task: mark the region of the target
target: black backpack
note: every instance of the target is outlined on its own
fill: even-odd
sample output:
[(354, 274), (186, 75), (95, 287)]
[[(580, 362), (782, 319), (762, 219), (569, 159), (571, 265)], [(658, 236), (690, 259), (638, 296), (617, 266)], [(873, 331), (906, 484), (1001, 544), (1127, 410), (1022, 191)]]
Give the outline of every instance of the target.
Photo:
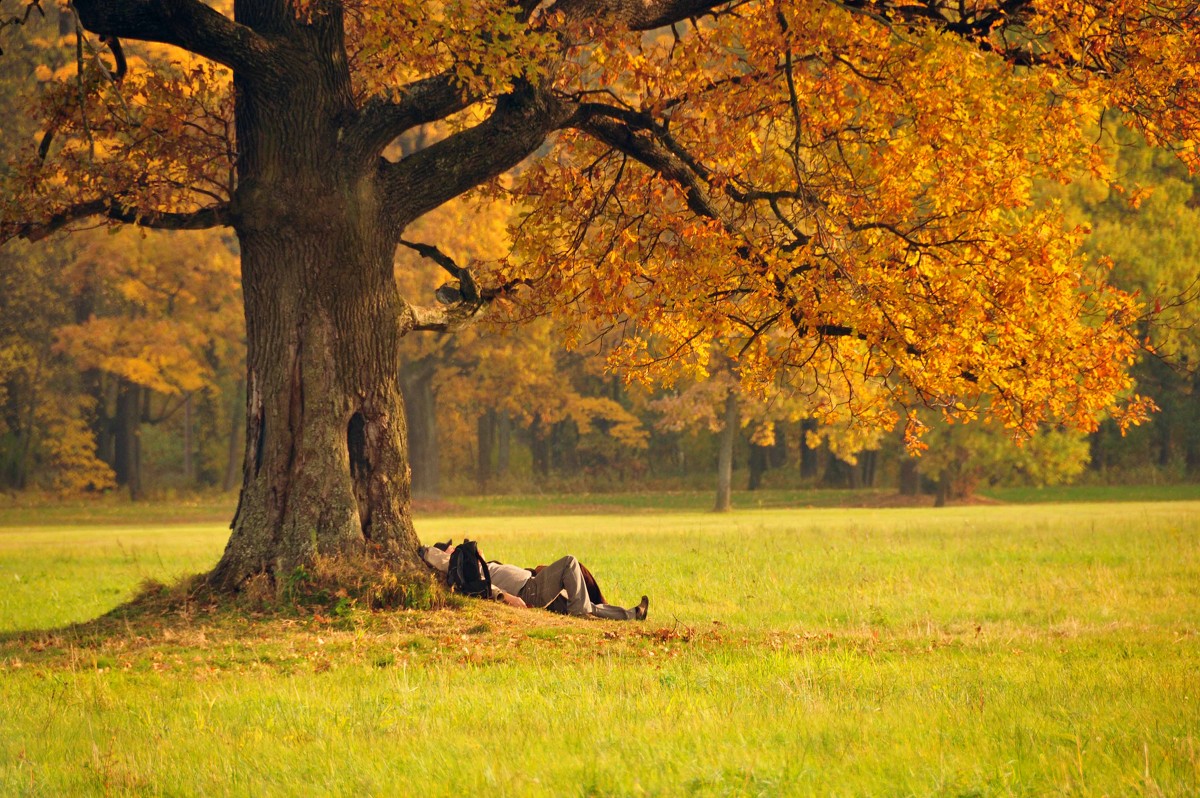
[(469, 540), (463, 540), (454, 550), (450, 558), (447, 574), (447, 584), (452, 591), (468, 596), (483, 598), (491, 598), (491, 581), (488, 566), (478, 551), (477, 544)]

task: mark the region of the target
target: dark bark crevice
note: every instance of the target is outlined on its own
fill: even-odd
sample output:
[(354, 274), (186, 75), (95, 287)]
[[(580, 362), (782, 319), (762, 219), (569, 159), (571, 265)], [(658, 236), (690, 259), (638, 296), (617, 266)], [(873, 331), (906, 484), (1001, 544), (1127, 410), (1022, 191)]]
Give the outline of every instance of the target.
[(368, 451), (367, 430), (367, 419), (360, 410), (351, 416), (347, 429), (347, 444), (350, 474), (359, 516), (359, 520), (364, 540), (371, 540), (372, 509), (369, 492), (369, 485), (372, 475), (372, 466)]

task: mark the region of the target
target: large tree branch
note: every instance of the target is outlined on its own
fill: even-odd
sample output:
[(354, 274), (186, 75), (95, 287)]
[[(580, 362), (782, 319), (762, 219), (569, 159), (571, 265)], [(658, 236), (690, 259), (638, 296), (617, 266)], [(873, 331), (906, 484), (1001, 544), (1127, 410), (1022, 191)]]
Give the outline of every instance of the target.
[(98, 199), (77, 204), (65, 209), (41, 222), (8, 223), (0, 228), (0, 244), (12, 238), (24, 238), (31, 241), (39, 241), (73, 223), (94, 217), (138, 225), (145, 228), (169, 230), (196, 230), (227, 226), (232, 223), (230, 208), (224, 204), (185, 213), (161, 212), (144, 212), (121, 204), (113, 199)]
[(563, 126), (574, 110), (549, 95), (527, 86), (520, 86), (511, 93), (500, 97), (492, 114), (480, 124), (450, 136), (393, 164), (384, 163), (381, 167), (388, 195), (387, 206), (398, 234), (408, 223), (453, 198), (509, 170), (538, 149), (550, 132)]
[(1010, 30), (1023, 31), (1023, 27), (1036, 10), (1035, 4), (1029, 0), (1008, 0), (982, 10), (970, 10), (956, 0), (902, 0), (896, 3), (889, 0), (834, 0), (837, 4), (853, 12), (868, 16), (889, 27), (933, 27), (974, 43), (981, 51), (993, 53), (1017, 66), (1064, 65), (1094, 70), (1102, 66), (1082, 58), (1073, 58), (1063, 53), (1034, 49), (1028, 35), (1020, 34), (1010, 43), (1003, 34)]
[(470, 96), (452, 70), (412, 82), (398, 89), (388, 98), (376, 97), (365, 103), (357, 120), (346, 129), (344, 144), (348, 151), (366, 158), (374, 158), (393, 140), (411, 128), (447, 117), (466, 108), (479, 98)]
[(432, 332), (451, 332), (468, 327), (474, 323), (487, 307), (487, 302), (456, 302), (454, 303), (429, 306), (406, 305), (406, 313), (400, 320), (402, 334), (413, 331)]
[[(347, 130), (345, 142), (351, 152), (373, 157), (398, 136), (415, 126), (444, 118), (482, 99), (469, 93), (453, 71), (446, 72), (416, 81), (398, 89), (390, 97), (373, 99), (365, 105), (357, 121)], [(688, 0), (665, 0), (657, 3), (644, 0), (559, 0), (543, 8), (547, 12), (560, 12), (568, 18), (590, 18), (600, 15), (632, 30), (653, 29), (712, 11), (720, 6), (735, 6), (741, 3)], [(541, 3), (530, 0), (517, 2), (520, 18), (526, 19)]]
[(688, 206), (697, 215), (724, 222), (723, 216), (711, 198), (705, 182), (707, 175), (706, 170), (677, 147), (672, 147), (654, 127), (653, 123), (638, 113), (599, 104), (583, 104), (570, 121), (571, 126), (631, 157), (680, 186), (684, 191)]
[(75, 0), (73, 5), (83, 26), (90, 31), (103, 36), (163, 43), (176, 46), (240, 71), (250, 71), (262, 65), (273, 48), (269, 41), (248, 27), (238, 24), (198, 0)]

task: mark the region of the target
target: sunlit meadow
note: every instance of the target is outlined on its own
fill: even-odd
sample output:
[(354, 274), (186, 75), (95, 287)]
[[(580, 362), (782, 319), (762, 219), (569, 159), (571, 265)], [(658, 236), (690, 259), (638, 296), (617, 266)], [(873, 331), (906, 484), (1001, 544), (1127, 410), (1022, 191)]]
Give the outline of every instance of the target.
[(445, 610), (372, 612), (353, 606), (259, 617), (205, 607), (83, 625), (129, 598), (145, 579), (169, 581), (213, 565), (228, 533), (223, 524), (143, 522), (38, 526), (18, 516), (0, 535), (0, 792), (10, 795), (119, 794), (158, 795), (669, 795), (1198, 795), (1200, 780), (1200, 502), (975, 506), (944, 509), (748, 509), (725, 515), (680, 511), (548, 515), (432, 516), (418, 521), (422, 539), (478, 538), (486, 557), (530, 565), (574, 553), (595, 572), (611, 600), (631, 604), (650, 594), (650, 620), (644, 624), (576, 620), (477, 602)]

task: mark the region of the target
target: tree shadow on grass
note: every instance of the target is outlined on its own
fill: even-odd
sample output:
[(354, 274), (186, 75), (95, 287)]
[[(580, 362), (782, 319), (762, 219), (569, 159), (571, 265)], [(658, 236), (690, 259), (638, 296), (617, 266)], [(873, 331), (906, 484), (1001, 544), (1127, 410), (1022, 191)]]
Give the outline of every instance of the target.
[(183, 578), (171, 586), (147, 580), (134, 597), (97, 618), (57, 628), (0, 632), (0, 673), (30, 669), (37, 672), (164, 673), (203, 679), (220, 672), (315, 673), (344, 666), (377, 667), (439, 663), (470, 667), (523, 662), (534, 668), (564, 659), (615, 656), (647, 661), (664, 647), (701, 642), (704, 635), (683, 634), (677, 621), (673, 628), (575, 618), (540, 610), (529, 610), (448, 594), (430, 571), (412, 570), (393, 563), (344, 557), (314, 564), (276, 582), (265, 575), (247, 581), (235, 595), (213, 590), (206, 573)]
[(157, 647), (176, 648), (282, 637), (298, 629), (328, 629), (334, 631), (360, 629), (376, 616), (388, 615), (388, 611), (431, 610), (461, 606), (462, 598), (448, 595), (429, 573), (366, 557), (319, 560), (309, 568), (300, 568), (281, 581), (264, 573), (247, 580), (235, 594), (214, 590), (207, 573), (187, 576), (170, 585), (146, 579), (134, 597), (94, 619), (54, 628), (0, 632), (0, 667), (5, 663), (78, 657), (81, 652), (138, 652)]

